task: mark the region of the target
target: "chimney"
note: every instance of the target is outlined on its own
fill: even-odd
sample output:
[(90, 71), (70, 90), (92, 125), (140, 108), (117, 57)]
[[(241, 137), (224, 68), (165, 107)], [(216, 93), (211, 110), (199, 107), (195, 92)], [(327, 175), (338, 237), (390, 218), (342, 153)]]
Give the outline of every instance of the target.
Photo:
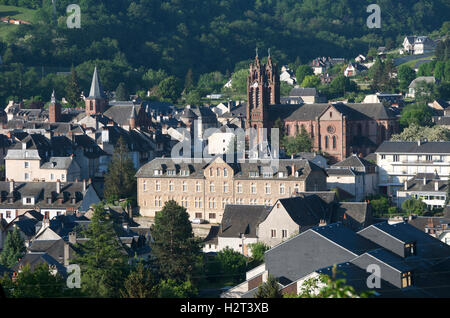
[(427, 180), (425, 175), (423, 178), (423, 185), (426, 185), (427, 184)]
[(87, 180), (83, 179), (83, 193), (85, 193), (87, 188), (86, 181)]
[(129, 219), (132, 220), (133, 218), (132, 209), (131, 204), (128, 204), (127, 207)]
[(407, 191), (408, 189), (408, 183), (406, 179), (404, 182), (404, 190)]
[(59, 179), (56, 181), (56, 191), (59, 195), (61, 191), (61, 183)]
[(77, 236), (76, 232), (70, 232), (69, 235), (69, 243), (74, 245), (75, 243), (76, 245)]
[(66, 243), (64, 243), (64, 266), (68, 266), (69, 265), (70, 253), (70, 245)]
[(439, 185), (438, 181), (435, 181), (434, 185), (434, 189), (435, 191), (439, 191)]
[(417, 142), (418, 146), (421, 146), (421, 141), (420, 138)]
[(10, 184), (10, 193), (13, 193), (15, 189), (15, 183), (13, 179), (11, 179)]
[(292, 176), (295, 176), (295, 164), (293, 163), (292, 162), (291, 169)]
[(103, 127), (102, 132), (102, 143), (108, 143), (109, 141), (109, 130), (107, 128)]
[(324, 219), (320, 219), (319, 226), (326, 226), (326, 221)]

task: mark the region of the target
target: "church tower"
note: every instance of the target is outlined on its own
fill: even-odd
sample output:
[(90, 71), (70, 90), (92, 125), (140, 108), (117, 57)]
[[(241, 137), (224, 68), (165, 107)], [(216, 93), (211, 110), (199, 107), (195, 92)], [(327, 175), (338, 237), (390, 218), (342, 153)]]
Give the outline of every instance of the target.
[(49, 107), (49, 122), (53, 123), (60, 122), (61, 120), (61, 104), (60, 104), (56, 101), (55, 92), (54, 90), (53, 90)]
[(247, 115), (246, 128), (269, 128), (269, 117), (268, 109), (269, 105), (280, 104), (280, 82), (276, 64), (274, 64), (271, 58), (269, 49), (268, 63), (263, 65), (259, 59), (257, 51), (254, 63), (250, 64), (249, 75), (247, 81)]
[(100, 114), (104, 112), (108, 103), (107, 98), (103, 90), (98, 76), (97, 67), (95, 67), (91, 85), (90, 94), (85, 100), (85, 111), (87, 115)]

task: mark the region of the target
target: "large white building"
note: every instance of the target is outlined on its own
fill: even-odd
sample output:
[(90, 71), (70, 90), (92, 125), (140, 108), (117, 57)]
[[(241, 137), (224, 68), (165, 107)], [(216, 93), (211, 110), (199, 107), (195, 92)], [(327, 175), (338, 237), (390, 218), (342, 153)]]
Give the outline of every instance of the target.
[(379, 174), (378, 175), (378, 183), (381, 193), (386, 193), (391, 196), (396, 196), (396, 192), (403, 187), (405, 181), (411, 179), (418, 174), (425, 173), (432, 173), (439, 177), (440, 180), (448, 180), (450, 172), (450, 142), (420, 142), (384, 141), (376, 151), (377, 162)]

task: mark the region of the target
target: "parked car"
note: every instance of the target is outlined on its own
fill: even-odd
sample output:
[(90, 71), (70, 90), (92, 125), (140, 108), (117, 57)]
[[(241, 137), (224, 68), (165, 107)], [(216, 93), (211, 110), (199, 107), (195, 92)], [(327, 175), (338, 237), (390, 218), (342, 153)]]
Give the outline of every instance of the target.
[(203, 224), (207, 222), (203, 219), (198, 218), (194, 218), (192, 221), (193, 224)]

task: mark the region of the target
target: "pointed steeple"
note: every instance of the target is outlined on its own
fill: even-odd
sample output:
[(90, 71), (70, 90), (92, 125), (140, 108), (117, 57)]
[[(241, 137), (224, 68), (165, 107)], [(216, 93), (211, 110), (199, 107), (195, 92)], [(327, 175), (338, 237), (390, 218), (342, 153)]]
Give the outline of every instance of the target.
[(55, 90), (53, 88), (53, 91), (51, 97), (51, 104), (56, 104)]
[(95, 67), (92, 80), (91, 87), (90, 91), (89, 98), (101, 99), (106, 98), (105, 93), (104, 95), (103, 91), (98, 75), (97, 68), (95, 65)]
[(137, 117), (137, 115), (135, 106), (133, 103), (132, 111), (130, 115), (130, 119), (133, 119), (131, 118), (136, 119)]

